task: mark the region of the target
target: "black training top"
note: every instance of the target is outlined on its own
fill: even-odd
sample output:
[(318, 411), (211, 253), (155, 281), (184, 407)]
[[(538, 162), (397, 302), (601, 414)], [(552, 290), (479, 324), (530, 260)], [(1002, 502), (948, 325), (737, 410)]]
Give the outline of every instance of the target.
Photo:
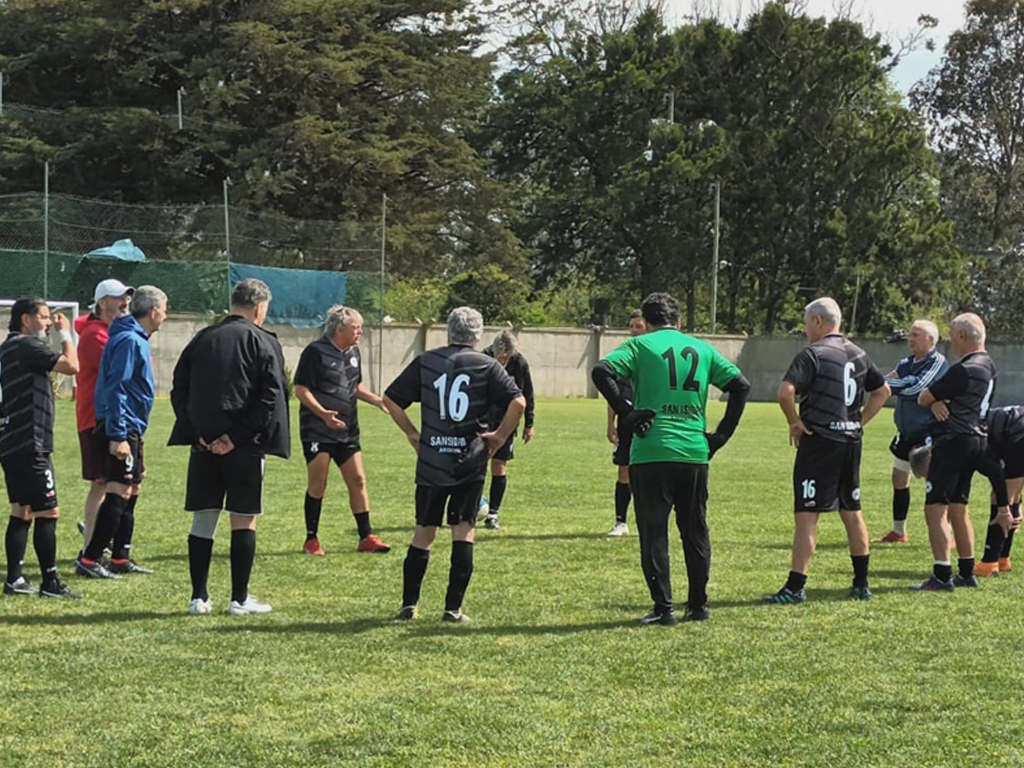
[(338, 418), (346, 423), (346, 430), (333, 430), (303, 404), (300, 408), (300, 439), (305, 442), (343, 443), (356, 440), (359, 435), (357, 408), (357, 390), (361, 380), (361, 356), (357, 345), (342, 351), (330, 339), (320, 338), (306, 346), (299, 359), (294, 378), (294, 385), (307, 387), (325, 409), (337, 412)]
[(12, 331), (0, 347), (0, 456), (23, 453), (51, 453), (53, 448), (54, 408), (52, 387), (49, 374), (62, 355), (53, 350), (41, 339)]
[(943, 421), (932, 420), (931, 433), (936, 440), (954, 435), (974, 435), (985, 436), (987, 432), (987, 414), (994, 394), (996, 381), (996, 368), (986, 351), (978, 351), (966, 355), (957, 363), (951, 366), (945, 375), (928, 389), (936, 400), (945, 401), (949, 409), (949, 418)]

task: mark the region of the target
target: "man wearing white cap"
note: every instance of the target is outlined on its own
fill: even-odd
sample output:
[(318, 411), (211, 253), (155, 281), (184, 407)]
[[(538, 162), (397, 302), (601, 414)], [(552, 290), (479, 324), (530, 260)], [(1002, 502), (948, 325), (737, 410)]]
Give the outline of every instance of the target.
[(75, 323), (79, 339), (78, 343), (79, 371), (76, 378), (76, 414), (82, 460), (82, 477), (91, 482), (85, 505), (84, 542), (90, 542), (98, 510), (105, 496), (108, 444), (106, 434), (95, 432), (96, 418), (94, 398), (101, 357), (109, 337), (109, 324), (113, 319), (127, 315), (134, 289), (113, 278), (100, 281), (96, 286), (90, 314), (79, 317)]

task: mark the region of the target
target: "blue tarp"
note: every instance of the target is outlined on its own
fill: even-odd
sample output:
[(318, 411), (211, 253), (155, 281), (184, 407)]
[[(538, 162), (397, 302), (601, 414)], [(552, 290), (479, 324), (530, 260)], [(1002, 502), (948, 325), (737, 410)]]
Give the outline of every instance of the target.
[(264, 281), (271, 289), (272, 299), (268, 314), (268, 322), (288, 324), (296, 328), (318, 327), (325, 322), (327, 309), (333, 305), (346, 302), (347, 274), (343, 272), (332, 272), (251, 266), (243, 264), (231, 263), (229, 269), (230, 282), (232, 286), (244, 279), (255, 278)]
[(98, 256), (115, 258), (125, 261), (140, 262), (144, 262), (146, 259), (144, 252), (134, 244), (131, 239), (121, 239), (108, 246), (95, 249), (87, 254), (89, 256)]

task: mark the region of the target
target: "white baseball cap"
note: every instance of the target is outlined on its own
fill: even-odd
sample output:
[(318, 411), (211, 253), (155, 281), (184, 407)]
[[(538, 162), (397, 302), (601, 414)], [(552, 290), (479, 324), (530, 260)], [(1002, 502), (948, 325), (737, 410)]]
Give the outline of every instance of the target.
[(119, 280), (113, 278), (103, 280), (96, 285), (94, 296), (94, 304), (104, 298), (111, 297), (120, 297), (126, 295), (131, 296), (134, 292), (134, 288), (126, 285)]

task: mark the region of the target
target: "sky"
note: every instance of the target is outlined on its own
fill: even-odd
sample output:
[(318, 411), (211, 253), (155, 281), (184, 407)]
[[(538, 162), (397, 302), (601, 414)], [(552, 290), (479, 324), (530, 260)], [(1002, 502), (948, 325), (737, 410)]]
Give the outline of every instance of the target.
[[(831, 17), (837, 15), (836, 8), (842, 6), (852, 6), (852, 15), (861, 21), (869, 30), (878, 32), (894, 46), (897, 39), (913, 32), (917, 27), (916, 19), (924, 13), (937, 18), (939, 23), (928, 35), (935, 42), (935, 52), (929, 52), (922, 47), (905, 57), (893, 74), (895, 84), (904, 93), (941, 61), (942, 51), (949, 34), (963, 25), (965, 0), (833, 0), (805, 0), (808, 15)], [(754, 4), (749, 0), (715, 0), (715, 4), (724, 11), (724, 20), (731, 20), (739, 8), (742, 16), (749, 15)], [(665, 0), (669, 19), (681, 20), (692, 13), (694, 0)], [(697, 0), (702, 5), (708, 5), (707, 0)]]

